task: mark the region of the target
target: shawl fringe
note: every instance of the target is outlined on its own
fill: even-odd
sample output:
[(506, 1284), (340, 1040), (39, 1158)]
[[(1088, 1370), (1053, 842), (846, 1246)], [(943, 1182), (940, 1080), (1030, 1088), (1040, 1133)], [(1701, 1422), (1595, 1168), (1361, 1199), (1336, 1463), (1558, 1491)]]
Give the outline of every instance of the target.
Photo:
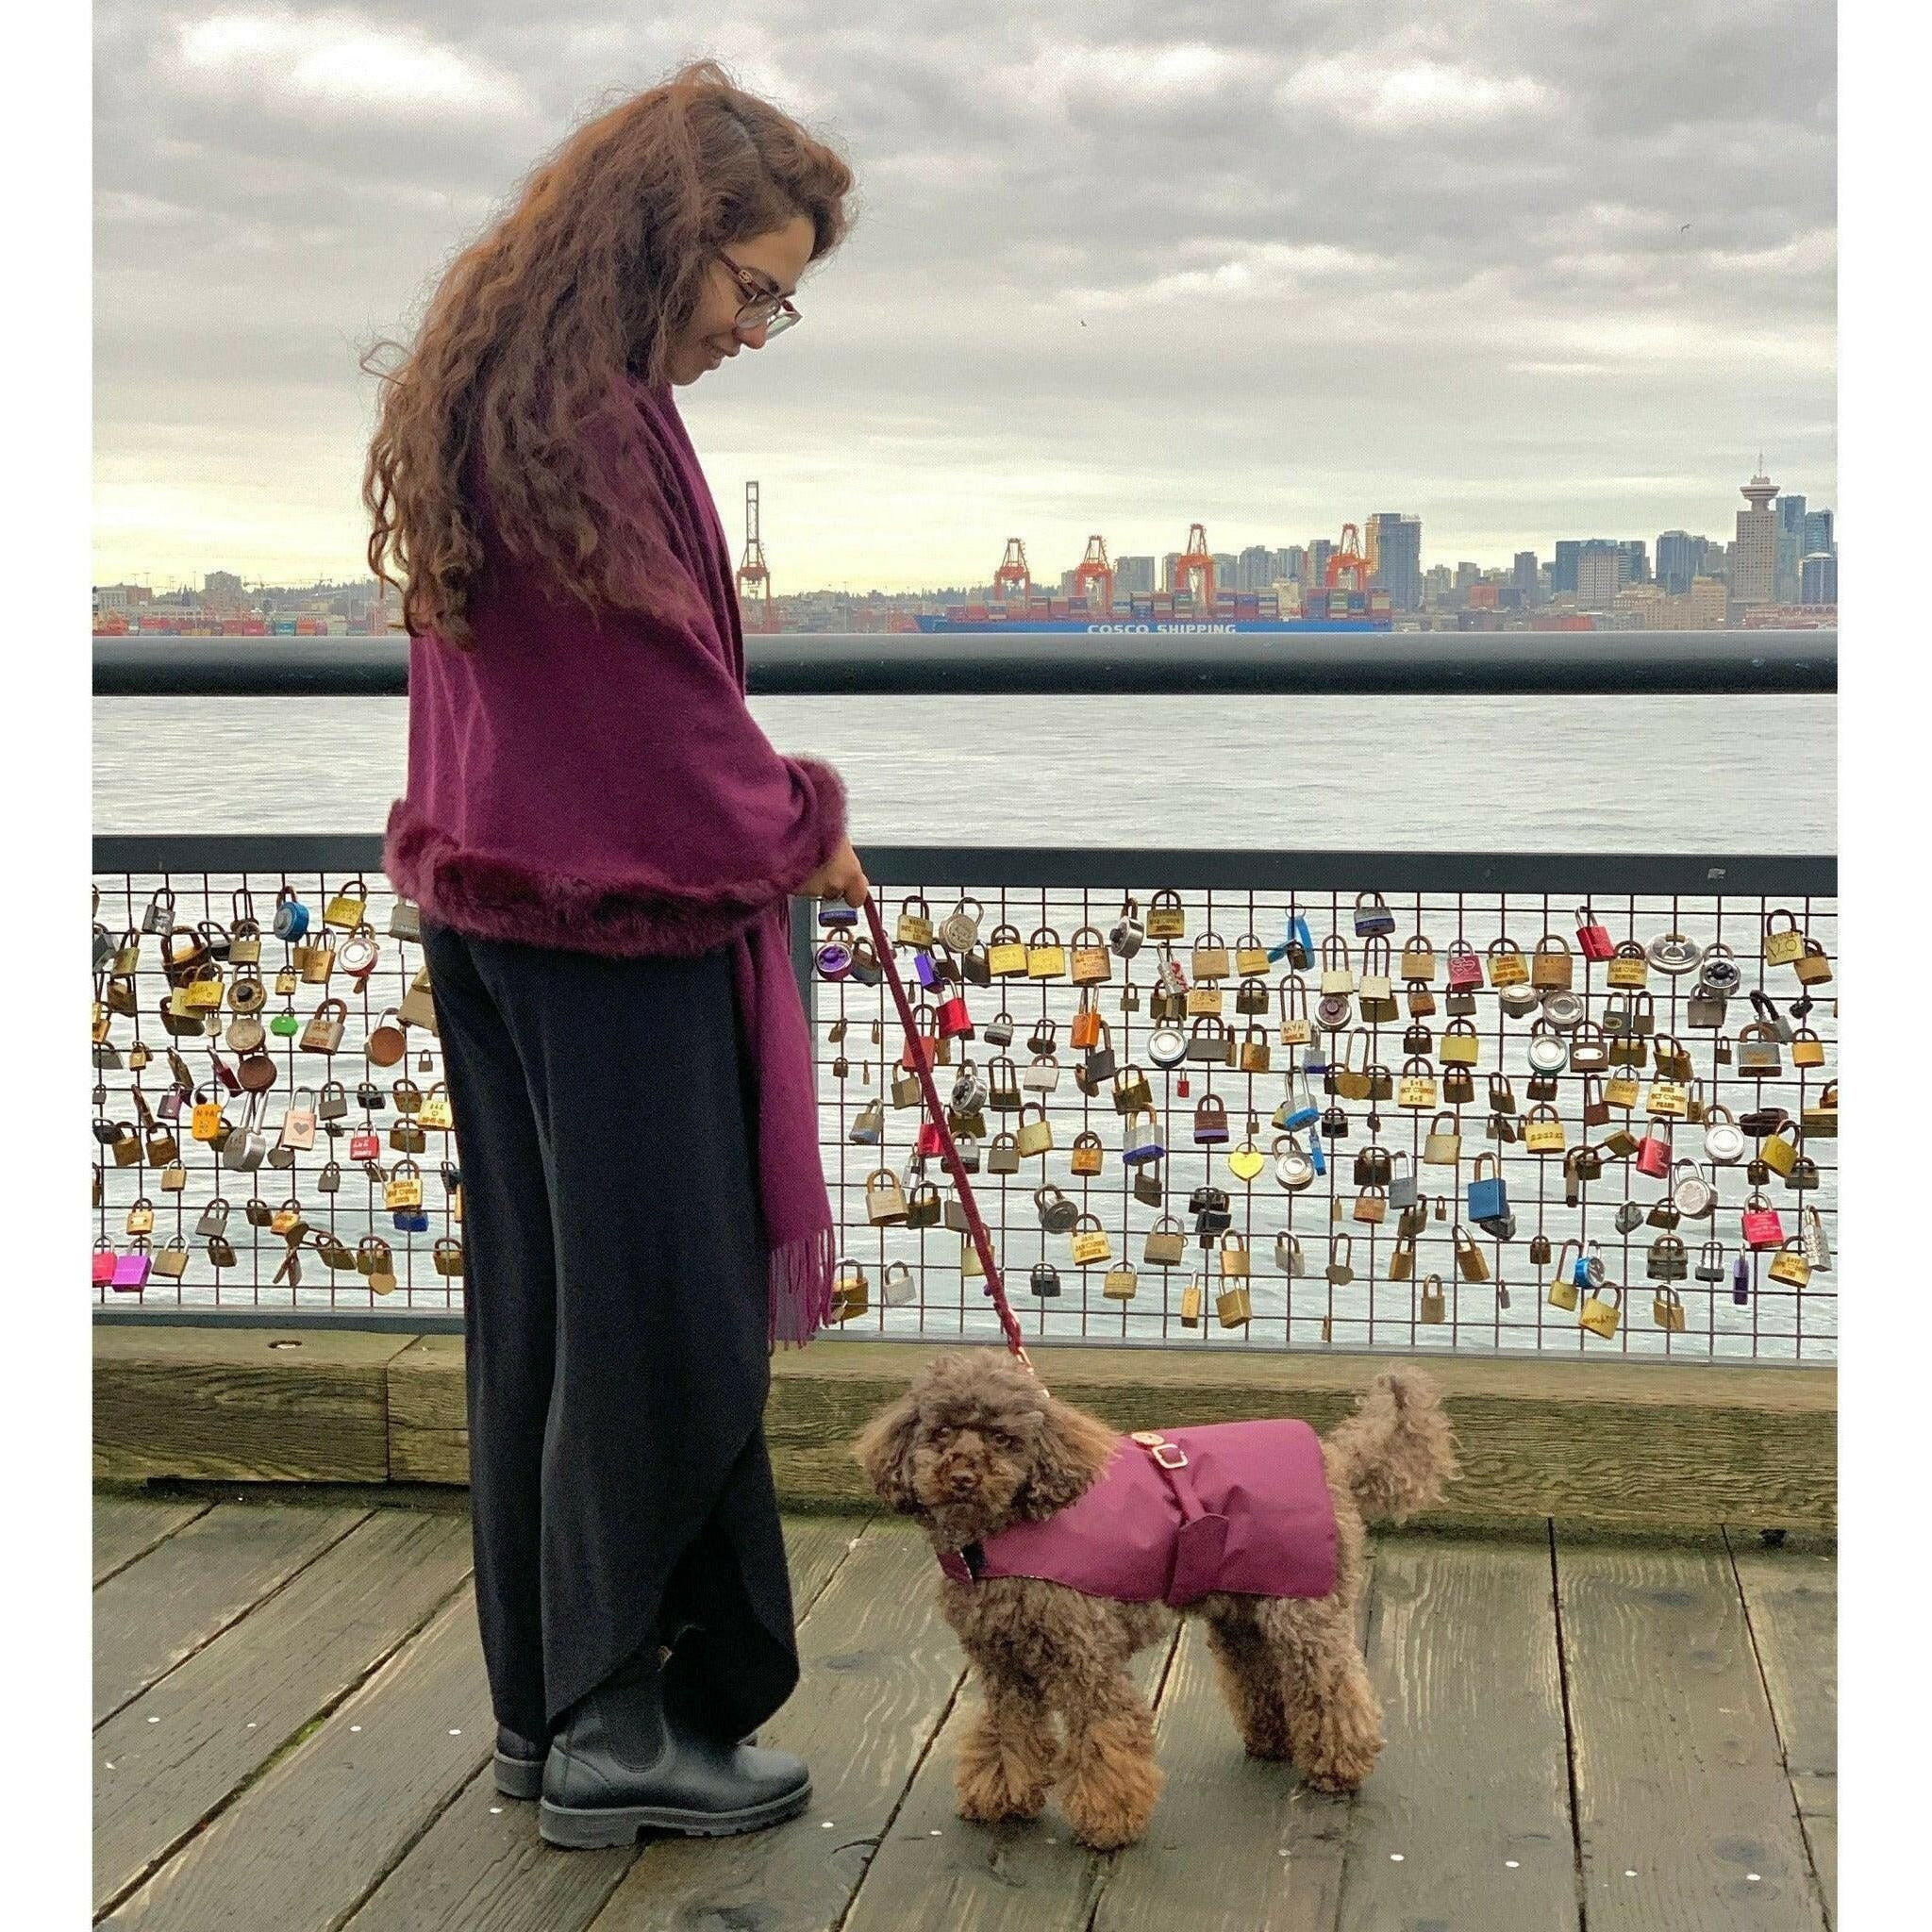
[(816, 1330), (829, 1324), (836, 1262), (837, 1229), (829, 1225), (769, 1250), (768, 1289), (768, 1350), (781, 1344), (802, 1348), (810, 1341)]

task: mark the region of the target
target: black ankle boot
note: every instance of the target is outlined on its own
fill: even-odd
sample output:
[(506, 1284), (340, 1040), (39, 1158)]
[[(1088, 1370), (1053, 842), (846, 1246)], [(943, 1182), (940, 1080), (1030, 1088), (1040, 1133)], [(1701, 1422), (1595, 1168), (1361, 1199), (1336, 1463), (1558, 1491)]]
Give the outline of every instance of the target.
[(661, 1670), (652, 1644), (574, 1706), (550, 1746), (542, 1775), (539, 1823), (542, 1840), (565, 1848), (591, 1848), (630, 1843), (646, 1828), (711, 1837), (754, 1830), (795, 1817), (810, 1800), (809, 1774), (804, 1762), (791, 1754), (718, 1740), (674, 1722), (664, 1710)]
[(499, 1723), (494, 1760), (494, 1779), (497, 1790), (506, 1796), (526, 1800), (538, 1798), (548, 1743), (527, 1739)]

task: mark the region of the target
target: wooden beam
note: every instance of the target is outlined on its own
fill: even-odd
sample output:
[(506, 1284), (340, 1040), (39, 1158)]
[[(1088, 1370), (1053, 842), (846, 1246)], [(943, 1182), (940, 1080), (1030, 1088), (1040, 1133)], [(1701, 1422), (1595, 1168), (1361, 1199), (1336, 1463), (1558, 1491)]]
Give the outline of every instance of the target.
[[(1365, 1353), (1266, 1353), (1091, 1345), (1041, 1345), (1032, 1357), (1050, 1390), (1122, 1428), (1175, 1425), (1297, 1413), (1324, 1430), (1348, 1411), (1357, 1394), (1383, 1369), (1421, 1367), (1438, 1381), (1458, 1437), (1463, 1473), (1430, 1524), (1491, 1529), (1556, 1518), (1573, 1534), (1751, 1528), (1835, 1530), (1837, 1379), (1834, 1368), (1474, 1357), (1428, 1359)], [(95, 1329), (96, 1474), (330, 1478), (460, 1484), (468, 1480), (462, 1337), (301, 1333), (301, 1349), (272, 1350), (277, 1331)], [(941, 1344), (830, 1339), (774, 1356), (766, 1424), (780, 1497), (788, 1509), (872, 1507), (849, 1443), (869, 1417), (898, 1395)]]

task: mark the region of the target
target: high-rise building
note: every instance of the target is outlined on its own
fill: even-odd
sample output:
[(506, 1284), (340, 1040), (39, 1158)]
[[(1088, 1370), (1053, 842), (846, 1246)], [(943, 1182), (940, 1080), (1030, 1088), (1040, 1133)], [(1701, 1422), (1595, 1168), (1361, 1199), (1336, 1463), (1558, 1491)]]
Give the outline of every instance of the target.
[(1783, 603), (1796, 602), (1799, 587), (1799, 563), (1806, 551), (1805, 531), (1807, 517), (1806, 498), (1801, 494), (1787, 494), (1779, 497), (1774, 507), (1778, 518), (1777, 564), (1775, 573), (1776, 601)]
[(1761, 456), (1759, 470), (1740, 491), (1750, 508), (1736, 514), (1737, 536), (1732, 570), (1731, 595), (1734, 602), (1748, 606), (1776, 602), (1778, 518), (1772, 505), (1778, 492), (1776, 485), (1763, 473)]
[(1296, 545), (1288, 547), (1279, 553), (1281, 560), (1279, 575), (1303, 582), (1307, 581), (1308, 553), (1305, 546)]
[(1211, 553), (1215, 589), (1217, 595), (1224, 591), (1232, 591), (1237, 588), (1238, 558), (1229, 553)]
[(1618, 543), (1606, 540), (1593, 540), (1580, 544), (1576, 563), (1575, 601), (1579, 609), (1607, 611), (1613, 608), (1617, 592), (1622, 588), (1627, 555)]
[(1328, 562), (1336, 548), (1335, 543), (1329, 540), (1317, 538), (1307, 547), (1307, 563), (1304, 580), (1316, 589), (1322, 587), (1324, 581)]
[(1465, 591), (1472, 586), (1482, 580), (1481, 568), (1473, 560), (1457, 560), (1455, 571), (1454, 587), (1457, 591)]
[(1656, 562), (1657, 583), (1668, 594), (1680, 595), (1689, 591), (1691, 579), (1698, 574), (1699, 550), (1702, 541), (1682, 530), (1661, 532), (1657, 539)]
[(1390, 591), (1391, 609), (1409, 612), (1421, 608), (1422, 577), (1420, 561), (1421, 520), (1392, 511), (1373, 514), (1368, 520), (1364, 555), (1369, 567), (1369, 584)]
[(1577, 570), (1579, 555), (1583, 546), (1580, 541), (1563, 540), (1555, 543), (1551, 588), (1553, 595), (1575, 594), (1577, 587)]
[(1693, 578), (1684, 599), (1684, 629), (1714, 629), (1724, 627), (1727, 611), (1727, 591), (1724, 581), (1714, 576), (1699, 575)]
[(1837, 602), (1837, 558), (1832, 552), (1819, 552), (1805, 557), (1801, 562), (1800, 602), (1807, 606), (1835, 606)]
[(1164, 592), (1173, 592), (1175, 588), (1175, 577), (1183, 553), (1170, 552), (1162, 554), (1161, 564), (1160, 590)]
[(1833, 513), (1829, 508), (1807, 512), (1805, 521), (1804, 552), (1807, 556), (1822, 552), (1836, 553), (1833, 526)]
[(1275, 552), (1268, 546), (1257, 544), (1244, 547), (1239, 555), (1233, 588), (1242, 591), (1257, 591), (1268, 588), (1275, 575)]
[(1537, 553), (1532, 550), (1516, 553), (1513, 559), (1512, 585), (1521, 592), (1525, 603), (1532, 600), (1537, 596), (1540, 580), (1540, 568)]
[(1642, 540), (1625, 540), (1618, 544), (1626, 560), (1622, 578), (1624, 584), (1642, 584), (1651, 581), (1646, 542)]
[(242, 582), (239, 575), (225, 571), (217, 571), (206, 574), (202, 596), (204, 607), (210, 611), (238, 611), (242, 606)]
[(1155, 589), (1156, 558), (1151, 555), (1123, 556), (1114, 559), (1116, 598), (1151, 594)]

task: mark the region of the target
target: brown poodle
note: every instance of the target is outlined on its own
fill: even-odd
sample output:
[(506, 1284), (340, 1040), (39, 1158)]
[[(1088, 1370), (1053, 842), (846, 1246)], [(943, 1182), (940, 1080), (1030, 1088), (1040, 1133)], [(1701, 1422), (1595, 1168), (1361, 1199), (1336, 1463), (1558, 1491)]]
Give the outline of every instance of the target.
[[(1034, 1576), (987, 1575), (972, 1583), (941, 1575), (941, 1607), (976, 1673), (985, 1699), (961, 1749), (956, 1778), (960, 1816), (980, 1823), (1039, 1815), (1054, 1783), (1076, 1837), (1096, 1849), (1119, 1848), (1142, 1837), (1161, 1789), (1150, 1710), (1127, 1674), (1131, 1656), (1173, 1629), (1174, 1611), (1159, 1601), (1118, 1601)], [(1263, 1596), (1211, 1591), (1188, 1607), (1204, 1616), (1220, 1681), (1250, 1756), (1291, 1760), (1312, 1786), (1330, 1791), (1353, 1790), (1371, 1771), (1381, 1742), (1381, 1711), (1356, 1640), (1357, 1607), (1365, 1575), (1363, 1515), (1399, 1522), (1434, 1502), (1456, 1471), (1454, 1440), (1433, 1382), (1418, 1373), (1383, 1374), (1319, 1446), (1338, 1531), (1334, 1590), (1324, 1597)], [(1074, 1501), (1108, 1464), (1122, 1438), (1098, 1419), (1050, 1395), (1034, 1374), (999, 1348), (978, 1347), (934, 1357), (907, 1393), (869, 1423), (853, 1447), (869, 1479), (884, 1501), (921, 1522), (938, 1553), (958, 1551), (1017, 1522), (1046, 1519)]]

